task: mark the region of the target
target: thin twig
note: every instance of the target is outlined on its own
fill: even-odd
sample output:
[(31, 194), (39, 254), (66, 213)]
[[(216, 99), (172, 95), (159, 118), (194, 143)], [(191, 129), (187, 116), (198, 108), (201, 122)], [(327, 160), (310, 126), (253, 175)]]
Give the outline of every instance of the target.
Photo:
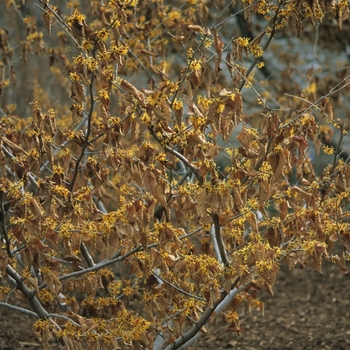
[[(143, 250), (143, 246), (138, 246), (126, 253), (121, 256), (104, 261), (100, 263), (96, 264), (92, 267), (70, 273), (57, 277), (61, 281), (71, 278), (79, 277), (80, 276), (90, 272), (94, 272), (117, 262), (123, 261), (128, 257), (131, 255), (135, 254), (135, 253)], [(41, 290), (47, 286), (44, 282), (37, 289)], [(152, 247), (155, 245), (151, 245)]]
[[(94, 73), (92, 71), (91, 76), (91, 80), (89, 88), (90, 90), (90, 109), (88, 114), (88, 118), (87, 129), (86, 131), (84, 144), (82, 146), (81, 152), (79, 156), (76, 161), (72, 179), (70, 184), (69, 187), (70, 191), (73, 191), (73, 189), (77, 176), (79, 172), (79, 167), (81, 162), (85, 155), (85, 152), (89, 144), (89, 139), (91, 131), (92, 117), (93, 112), (95, 104), (94, 96), (93, 91)], [(97, 42), (96, 40), (95, 44), (94, 53), (95, 51), (97, 43)]]
[(39, 318), (38, 314), (37, 313), (27, 309), (20, 307), (4, 302), (0, 302), (0, 306), (3, 306), (11, 309), (17, 311), (35, 318)]
[(195, 58), (197, 54), (204, 44), (205, 40), (207, 39), (208, 35), (204, 35), (198, 46), (194, 52), (189, 60), (185, 71), (180, 82), (178, 87), (175, 92), (172, 100), (170, 104), (170, 108), (172, 109), (173, 105), (180, 90), (184, 82), (187, 77), (187, 75), (189, 72), (191, 64)]
[(195, 295), (191, 294), (176, 286), (171, 283), (165, 279), (163, 278), (153, 270), (151, 270), (153, 275), (160, 279), (163, 282), (176, 290), (181, 293), (191, 298), (193, 298), (201, 301), (205, 301), (206, 300), (202, 298)]
[[(222, 21), (218, 23), (213, 25), (214, 28), (218, 28), (219, 27), (224, 23), (232, 18), (233, 18), (239, 14), (243, 12), (251, 7), (252, 7), (258, 3), (259, 2), (258, 0), (256, 1), (244, 8), (238, 11), (226, 18)], [(220, 13), (220, 15), (219, 18), (221, 15)]]
[[(128, 51), (132, 57), (136, 60), (142, 69), (149, 77), (150, 78), (155, 81), (156, 80), (155, 78), (150, 72), (144, 65), (135, 53), (128, 47)], [(119, 41), (124, 45), (126, 45), (123, 39), (119, 38)]]
[[(271, 32), (269, 37), (263, 48), (262, 47), (263, 52), (265, 52), (273, 39), (276, 32), (277, 19), (279, 12), (280, 9), (283, 3), (284, 2), (280, 2), (279, 6), (276, 12), (273, 20), (273, 24)], [(260, 56), (259, 58), (255, 58), (246, 72), (246, 77), (247, 79), (255, 67), (261, 59)], [(242, 90), (245, 84), (245, 81), (243, 81), (240, 85), (238, 89), (240, 91)]]
[[(327, 98), (343, 89), (347, 86), (350, 85), (350, 81), (348, 81), (350, 77), (350, 74), (349, 74), (337, 84), (329, 90), (329, 92), (325, 95), (320, 97), (315, 103), (307, 102), (311, 105), (293, 118), (288, 122), (283, 125), (280, 126), (280, 130), (287, 127), (294, 123), (294, 122), (300, 118), (313, 108), (318, 108), (317, 105), (322, 101)], [(339, 86), (343, 83), (346, 83), (342, 86)]]
[[(55, 16), (56, 21), (67, 34), (75, 43), (78, 46), (80, 46), (80, 42), (78, 42), (76, 38), (73, 35), (71, 29), (68, 25), (52, 7), (47, 3), (43, 5)], [(41, 9), (44, 12), (48, 13), (48, 11), (44, 8), (40, 7), (39, 5), (35, 3), (35, 5)], [(44, 3), (44, 1), (42, 0), (38, 0), (42, 3)], [(83, 54), (86, 56), (86, 54), (82, 49)]]
[(339, 141), (338, 141), (336, 149), (334, 153), (334, 157), (333, 162), (332, 169), (330, 173), (332, 174), (334, 171), (336, 167), (337, 158), (339, 153), (340, 148), (344, 135), (344, 124), (343, 122), (339, 122), (338, 124), (340, 128), (340, 132)]
[(185, 157), (181, 154), (173, 149), (163, 144), (156, 134), (156, 133), (153, 128), (154, 127), (150, 127), (149, 129), (151, 133), (154, 138), (164, 149), (166, 151), (173, 154), (174, 155), (184, 163), (187, 167), (191, 169), (191, 170), (195, 175), (200, 185), (201, 184), (203, 183), (203, 179), (198, 170), (192, 163), (188, 161), (186, 157)]
[(81, 326), (81, 325), (77, 323), (70, 318), (66, 316), (58, 314), (52, 313), (51, 313), (47, 315), (51, 318), (60, 318), (65, 320), (71, 323), (80, 328)]
[[(267, 110), (271, 113), (273, 112), (273, 109), (268, 106), (266, 102), (266, 101), (256, 89), (248, 80), (246, 76), (244, 75), (238, 70), (236, 65), (233, 65), (224, 58), (222, 58), (223, 62), (224, 62), (230, 67), (234, 69), (235, 69), (236, 73), (243, 79), (246, 84), (249, 84), (250, 87), (254, 92), (257, 96), (259, 100)], [(210, 48), (206, 48), (214, 55), (217, 56), (217, 53)]]

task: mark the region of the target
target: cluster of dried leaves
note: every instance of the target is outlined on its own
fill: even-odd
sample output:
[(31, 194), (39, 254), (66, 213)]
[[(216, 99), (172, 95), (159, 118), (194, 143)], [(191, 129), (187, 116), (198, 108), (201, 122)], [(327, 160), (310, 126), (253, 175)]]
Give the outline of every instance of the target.
[[(70, 0), (61, 8), (53, 1), (41, 1), (40, 5), (48, 35), (57, 36), (57, 46), (46, 46), (43, 33), (38, 31), (35, 16), (24, 17), (27, 38), (21, 42), (24, 59), (28, 53), (48, 54), (51, 74), (60, 74), (73, 103), (65, 108), (66, 114), (41, 106), (48, 101), (32, 101), (32, 117), (15, 115), (8, 106), (0, 124), (0, 202), (2, 247), (0, 251), (1, 304), (9, 307), (20, 302), (21, 310), (39, 318), (34, 327), (45, 348), (49, 348), (49, 340), (53, 335), (68, 349), (164, 348), (175, 349), (189, 341), (221, 312), (232, 331), (242, 332), (236, 310), (241, 303), (264, 310), (256, 296), (258, 289), (272, 292), (281, 261), (286, 261), (289, 267), (310, 264), (321, 273), (322, 259), (333, 261), (345, 273), (350, 248), (349, 203), (350, 165), (339, 156), (342, 140), (347, 134), (342, 121), (334, 116), (328, 94), (308, 103), (308, 96), (295, 100), (291, 113), (285, 115), (271, 109), (255, 89), (250, 76), (252, 71), (263, 67), (262, 55), (279, 31), (291, 30), (301, 35), (303, 18), (318, 22), (329, 11), (341, 26), (348, 15), (348, 1), (268, 2), (263, 1), (221, 2), (211, 9), (203, 0), (181, 2), (119, 0), (110, 2), (92, 1), (87, 9)], [(255, 38), (224, 38), (225, 26), (243, 8), (246, 21), (265, 23), (265, 29)], [(1, 60), (0, 89), (11, 89), (7, 74), (15, 80), (10, 28), (0, 31)], [(263, 114), (262, 123), (253, 128), (244, 112), (242, 93), (244, 87), (253, 89)], [(314, 161), (308, 153), (311, 146), (334, 155), (332, 163), (319, 175), (314, 174)], [(234, 131), (241, 146), (223, 149), (218, 140), (228, 141)], [(328, 146), (334, 127), (341, 131), (335, 150)], [(220, 169), (216, 161), (224, 151), (229, 158), (229, 166)], [(231, 78), (229, 89), (221, 79), (224, 64)], [(342, 241), (344, 249), (341, 256), (332, 253), (336, 241)], [(321, 128), (314, 113), (328, 120)], [(347, 76), (338, 87), (339, 92), (349, 83)], [(7, 1), (9, 12), (14, 1)]]

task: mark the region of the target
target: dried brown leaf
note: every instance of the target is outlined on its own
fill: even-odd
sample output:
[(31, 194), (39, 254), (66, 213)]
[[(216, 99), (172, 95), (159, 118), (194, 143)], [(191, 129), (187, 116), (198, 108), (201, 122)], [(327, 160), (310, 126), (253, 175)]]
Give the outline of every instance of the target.
[(269, 197), (270, 196), (270, 192), (271, 186), (268, 180), (262, 180), (259, 185), (258, 199), (260, 203), (264, 203)]
[(5, 137), (2, 137), (0, 138), (1, 142), (5, 143), (15, 154), (16, 152), (26, 154), (26, 151), (25, 153), (24, 149), (17, 145), (16, 144)]
[(213, 34), (214, 40), (214, 47), (216, 51), (218, 59), (218, 64), (220, 64), (222, 59), (222, 53), (224, 46), (224, 44), (219, 35), (217, 30), (214, 28), (212, 29), (214, 36)]
[(254, 140), (254, 136), (250, 133), (249, 134), (248, 130), (244, 127), (240, 133), (236, 137), (238, 141), (242, 144), (244, 148), (249, 149), (250, 149), (250, 143)]
[(166, 185), (162, 182), (158, 182), (153, 188), (153, 190), (151, 191), (154, 196), (155, 199), (164, 207), (168, 206), (167, 205), (166, 195), (165, 193)]
[(204, 116), (193, 101), (192, 101), (188, 103), (189, 108), (188, 109), (187, 114), (190, 115), (198, 116), (202, 118), (204, 118)]
[(49, 271), (44, 273), (43, 274), (43, 281), (47, 286), (47, 287), (52, 294), (56, 296), (62, 291), (62, 284), (58, 277), (54, 271)]
[(188, 25), (187, 28), (195, 32), (199, 32), (202, 31), (202, 27), (199, 25)]
[(254, 212), (250, 212), (246, 217), (250, 227), (252, 230), (252, 232), (258, 233), (258, 223), (256, 215)]
[(202, 86), (206, 92), (208, 98), (210, 98), (211, 94), (210, 95), (210, 90), (212, 83), (212, 74), (210, 66), (203, 58), (203, 62), (202, 66), (204, 67), (202, 74), (202, 80), (201, 84)]
[(222, 116), (220, 120), (221, 121), (220, 126), (220, 133), (224, 141), (228, 141), (231, 136), (233, 130), (235, 125), (231, 118), (227, 116), (225, 117)]
[(237, 187), (234, 187), (233, 190), (233, 195), (235, 204), (238, 210), (240, 210), (244, 206), (240, 191), (239, 190)]
[(80, 82), (74, 81), (73, 81), (70, 88), (71, 93), (69, 97), (70, 98), (72, 98), (77, 104), (81, 105), (85, 100), (84, 86), (79, 83)]
[(183, 91), (188, 97), (188, 101), (192, 101), (193, 99), (193, 89), (191, 83), (189, 79), (185, 79), (184, 86), (184, 91)]
[(48, 12), (44, 12), (42, 16), (43, 16), (44, 22), (49, 35), (51, 36), (51, 30), (53, 21), (53, 17), (52, 13)]
[(39, 290), (38, 287), (38, 279), (31, 276), (27, 276), (29, 277), (26, 277), (24, 281), (27, 287), (32, 290), (37, 292)]
[(196, 70), (192, 71), (190, 78), (193, 89), (196, 90), (200, 87), (201, 83), (201, 81), (202, 71), (198, 69), (199, 70)]
[(220, 73), (222, 69), (220, 66), (220, 61), (216, 56), (215, 59), (215, 66), (212, 80), (214, 85), (216, 84), (219, 78)]
[(147, 187), (151, 192), (152, 193), (154, 188), (155, 188), (157, 183), (155, 174), (149, 169), (146, 169), (142, 176), (142, 179), (143, 185)]
[(206, 188), (201, 188), (203, 189), (200, 189), (196, 196), (197, 204), (197, 209), (200, 216), (206, 216), (207, 214), (207, 200), (206, 202), (207, 196), (207, 192)]
[(267, 31), (264, 31), (262, 32), (255, 37), (251, 42), (251, 44), (255, 44), (253, 43), (259, 44), (264, 36), (266, 32)]
[(124, 89), (134, 97), (140, 102), (142, 102), (143, 106), (145, 106), (145, 101), (144, 94), (140, 91), (133, 85), (129, 82), (124, 79), (123, 79), (120, 85), (123, 89)]

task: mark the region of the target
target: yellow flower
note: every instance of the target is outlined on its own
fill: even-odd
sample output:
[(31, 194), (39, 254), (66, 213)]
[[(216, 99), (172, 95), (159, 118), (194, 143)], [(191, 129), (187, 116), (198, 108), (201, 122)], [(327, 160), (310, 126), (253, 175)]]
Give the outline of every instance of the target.
[(161, 162), (165, 162), (166, 160), (166, 154), (161, 152), (162, 153), (160, 153), (154, 158), (158, 161)]
[(108, 39), (109, 35), (108, 31), (104, 28), (102, 29), (101, 30), (97, 32), (97, 36), (100, 40), (105, 41)]
[(87, 40), (83, 40), (81, 44), (81, 47), (85, 50), (89, 50), (93, 49), (94, 45), (92, 41)]
[(248, 47), (249, 45), (249, 38), (242, 37), (238, 37), (240, 38), (235, 39), (236, 43), (240, 46), (244, 47)]
[(259, 173), (258, 178), (262, 180), (267, 180), (272, 174), (273, 176), (273, 171), (271, 166), (267, 161), (263, 162), (259, 170), (260, 171), (260, 175)]
[(173, 109), (176, 110), (181, 110), (183, 108), (183, 104), (182, 100), (180, 100), (176, 98), (173, 104)]
[(62, 167), (58, 165), (53, 165), (53, 173), (56, 174), (60, 175), (64, 175), (64, 171)]
[(190, 65), (191, 70), (197, 71), (201, 69), (201, 62), (198, 60), (193, 60)]
[(52, 192), (56, 195), (60, 196), (61, 197), (65, 197), (69, 194), (69, 190), (65, 187), (61, 185), (57, 185), (52, 188)]
[(178, 10), (173, 10), (169, 12), (167, 16), (169, 20), (177, 20), (181, 18), (181, 16), (182, 16), (180, 11)]
[(77, 20), (80, 25), (82, 25), (85, 20), (85, 15), (79, 13), (78, 10), (75, 10), (72, 16), (69, 17), (68, 21), (68, 25), (71, 27), (73, 24), (74, 20)]
[(257, 58), (261, 57), (264, 53), (263, 49), (262, 48), (259, 44), (255, 43), (253, 43), (249, 46), (249, 50), (254, 57)]
[(334, 150), (335, 151), (333, 147), (331, 146), (323, 145), (322, 149), (325, 154), (330, 155), (334, 154)]
[(35, 42), (35, 40), (40, 39), (43, 37), (43, 33), (35, 32), (27, 36), (27, 41), (30, 42)]
[(104, 89), (99, 90), (98, 94), (99, 94), (100, 99), (103, 99), (108, 101), (109, 100), (109, 96), (108, 91), (105, 87)]
[(112, 53), (116, 53), (120, 55), (126, 55), (128, 52), (128, 46), (126, 45), (121, 45), (119, 46), (113, 45), (110, 50)]

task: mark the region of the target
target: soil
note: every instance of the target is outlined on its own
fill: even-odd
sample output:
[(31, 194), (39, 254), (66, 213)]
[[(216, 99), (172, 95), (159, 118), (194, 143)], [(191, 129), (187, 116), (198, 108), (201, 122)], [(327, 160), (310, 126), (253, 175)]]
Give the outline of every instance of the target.
[[(241, 336), (228, 331), (226, 326), (218, 322), (215, 330), (208, 327), (208, 334), (203, 335), (190, 349), (233, 349), (237, 350), (278, 349), (309, 350), (314, 349), (329, 350), (350, 350), (350, 275), (342, 275), (337, 266), (324, 263), (323, 275), (308, 269), (291, 272), (283, 268), (280, 272), (274, 290), (275, 296), (264, 293), (260, 294), (260, 299), (265, 302), (265, 316), (255, 309), (249, 314), (242, 308), (239, 313), (243, 330)], [(31, 327), (34, 320), (30, 317), (11, 310), (0, 306), (0, 350), (14, 350), (23, 349), (38, 350), (43, 348), (33, 334)], [(52, 349), (60, 349), (59, 344), (52, 342)]]
[(324, 263), (323, 276), (311, 269), (289, 271), (284, 267), (278, 275), (274, 290), (274, 297), (266, 293), (261, 295), (260, 300), (265, 301), (265, 313), (263, 317), (257, 310), (249, 314), (243, 309), (240, 313), (241, 326), (243, 330), (241, 336), (227, 331), (227, 327), (223, 325), (213, 332), (201, 337), (191, 349), (224, 349), (247, 350), (267, 349), (272, 350), (276, 349), (311, 350), (350, 350), (350, 299), (349, 294), (350, 274), (342, 275), (337, 266)]

